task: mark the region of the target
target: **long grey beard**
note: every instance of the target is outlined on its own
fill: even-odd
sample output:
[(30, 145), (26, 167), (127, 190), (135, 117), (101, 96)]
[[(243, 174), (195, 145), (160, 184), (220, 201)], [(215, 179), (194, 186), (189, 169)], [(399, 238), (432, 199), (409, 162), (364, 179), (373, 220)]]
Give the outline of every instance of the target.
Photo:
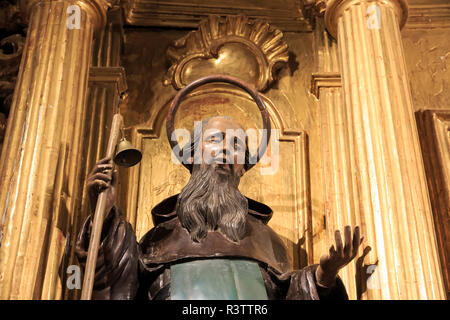
[(193, 240), (197, 242), (206, 237), (208, 231), (213, 231), (217, 229), (229, 239), (236, 242), (243, 238), (245, 232), (246, 222), (246, 218), (248, 211), (248, 200), (238, 191), (239, 177), (230, 175), (219, 175), (211, 164), (207, 166), (194, 168), (190, 179), (179, 195), (177, 201), (176, 209), (178, 217), (181, 223), (189, 232)]

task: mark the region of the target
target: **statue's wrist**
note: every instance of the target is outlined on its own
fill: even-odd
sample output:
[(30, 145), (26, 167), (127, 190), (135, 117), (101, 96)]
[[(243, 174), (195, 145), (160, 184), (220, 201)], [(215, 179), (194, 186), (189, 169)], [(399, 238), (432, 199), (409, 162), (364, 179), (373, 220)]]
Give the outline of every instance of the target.
[(317, 285), (324, 288), (333, 288), (336, 283), (337, 272), (329, 271), (324, 271), (322, 267), (319, 265), (316, 270), (315, 274), (316, 280)]

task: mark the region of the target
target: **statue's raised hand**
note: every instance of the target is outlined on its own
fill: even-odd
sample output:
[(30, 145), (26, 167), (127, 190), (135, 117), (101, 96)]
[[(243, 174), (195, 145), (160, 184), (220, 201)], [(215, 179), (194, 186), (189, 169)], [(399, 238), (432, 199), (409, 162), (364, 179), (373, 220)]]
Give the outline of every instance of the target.
[(341, 268), (348, 264), (352, 260), (356, 257), (359, 247), (363, 240), (363, 237), (360, 237), (360, 231), (358, 226), (355, 227), (352, 240), (351, 230), (351, 226), (346, 226), (344, 230), (344, 243), (343, 245), (341, 234), (339, 230), (335, 230), (335, 236), (336, 248), (333, 244), (329, 250), (328, 254), (321, 256), (319, 266), (316, 271), (316, 280), (319, 285), (325, 287), (331, 287), (334, 285), (337, 274)]
[(117, 184), (117, 173), (111, 174), (111, 170), (113, 169), (113, 165), (111, 161), (111, 157), (107, 157), (98, 161), (91, 172), (88, 175), (86, 184), (91, 206), (92, 213), (94, 213), (96, 206), (98, 196), (102, 191), (107, 190), (106, 213), (110, 211), (114, 204), (115, 199), (117, 190), (116, 186)]

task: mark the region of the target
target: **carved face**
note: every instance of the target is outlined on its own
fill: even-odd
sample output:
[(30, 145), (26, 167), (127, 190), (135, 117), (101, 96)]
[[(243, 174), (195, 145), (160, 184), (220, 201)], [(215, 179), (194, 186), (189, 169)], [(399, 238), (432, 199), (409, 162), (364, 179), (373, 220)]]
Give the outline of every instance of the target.
[(210, 119), (203, 125), (201, 147), (203, 157), (202, 166), (207, 165), (212, 165), (218, 174), (233, 175), (241, 177), (245, 172), (244, 165), (245, 161), (246, 145), (245, 132), (241, 125), (233, 119), (226, 117), (215, 117)]
[(246, 149), (245, 132), (237, 122), (228, 117), (215, 117), (202, 122), (202, 136), (199, 147), (201, 147), (202, 161), (193, 165), (192, 173), (190, 179), (179, 195), (177, 201), (177, 214), (183, 227), (187, 229), (194, 241), (200, 241), (207, 236), (207, 232), (218, 230), (232, 241), (239, 241), (245, 233), (248, 204), (247, 200), (238, 189), (240, 178), (245, 172), (244, 166)]

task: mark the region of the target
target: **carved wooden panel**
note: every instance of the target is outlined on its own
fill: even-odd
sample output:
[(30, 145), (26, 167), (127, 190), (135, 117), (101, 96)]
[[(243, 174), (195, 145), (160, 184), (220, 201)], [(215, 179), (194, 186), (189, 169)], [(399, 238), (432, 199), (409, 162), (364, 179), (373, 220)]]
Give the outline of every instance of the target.
[(428, 185), (433, 212), (437, 238), (438, 242), (443, 273), (447, 288), (447, 297), (450, 297), (450, 197), (450, 110), (427, 110), (417, 112), (418, 129), (419, 130)]
[(446, 28), (450, 27), (450, 3), (446, 0), (408, 0), (409, 7), (408, 20), (404, 28), (413, 29), (423, 29), (442, 28)]
[(284, 31), (309, 31), (312, 29), (303, 17), (300, 6), (300, 2), (295, 0), (272, 0), (268, 1), (256, 0), (229, 0), (215, 1), (193, 0), (188, 1), (168, 0), (159, 1), (153, 0), (127, 0), (124, 5), (125, 9), (126, 22), (131, 25), (150, 26), (191, 27), (197, 27), (200, 20), (205, 18), (211, 14), (215, 14), (223, 16), (230, 15), (244, 14), (249, 17), (263, 19)]

